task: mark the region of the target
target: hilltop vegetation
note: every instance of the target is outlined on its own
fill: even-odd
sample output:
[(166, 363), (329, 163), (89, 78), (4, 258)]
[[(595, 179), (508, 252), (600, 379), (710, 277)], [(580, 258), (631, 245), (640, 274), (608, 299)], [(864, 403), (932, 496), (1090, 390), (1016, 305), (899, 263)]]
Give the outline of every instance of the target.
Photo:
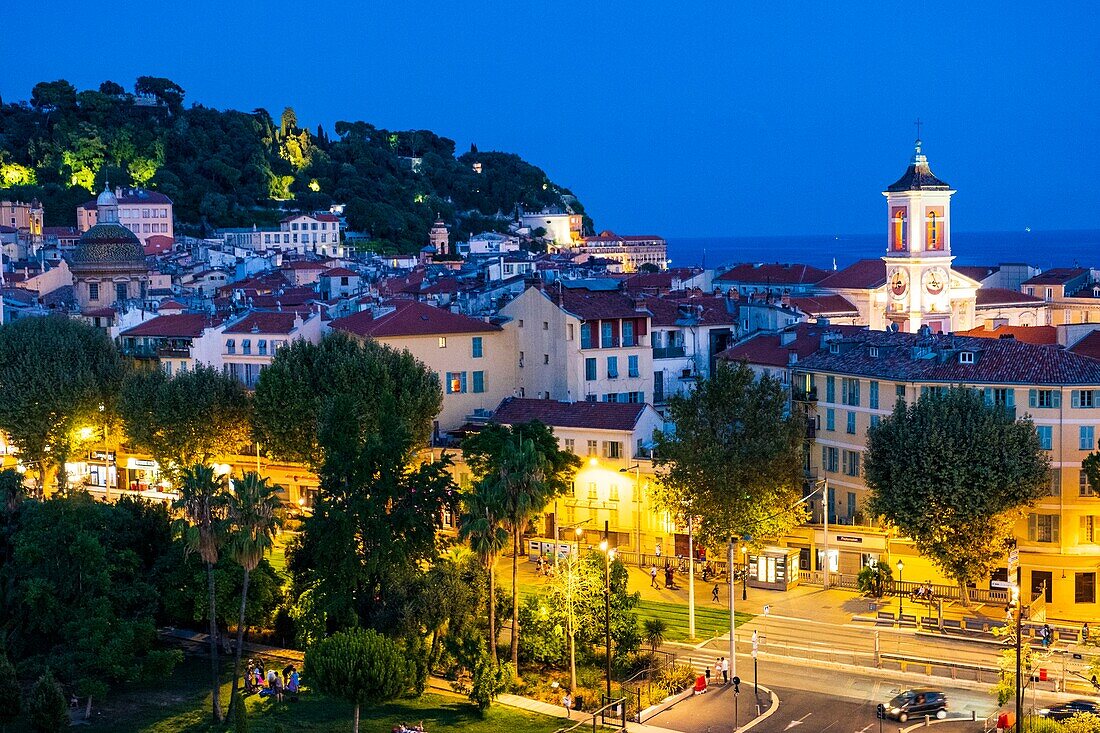
[[(200, 234), (216, 227), (268, 225), (278, 220), (286, 209), (316, 210), (343, 202), (350, 229), (366, 232), (389, 248), (410, 252), (427, 243), (427, 232), (437, 212), (457, 228), (455, 236), (486, 230), (502, 230), (518, 204), (530, 208), (566, 204), (580, 214), (584, 209), (567, 190), (551, 182), (543, 171), (511, 153), (471, 151), (456, 157), (455, 142), (427, 130), (389, 131), (361, 121), (336, 121), (332, 136), (319, 124), (315, 131), (300, 126), (293, 110), (287, 107), (277, 121), (263, 108), (247, 112), (184, 105), (185, 91), (167, 78), (139, 77), (131, 94), (118, 84), (107, 80), (96, 90), (79, 91), (66, 80), (39, 83), (33, 88), (30, 100), (0, 105), (0, 197), (43, 200), (47, 226), (75, 224), (75, 207), (105, 185), (143, 185), (171, 196), (182, 232)], [(474, 162), (481, 163), (481, 173), (474, 172)]]

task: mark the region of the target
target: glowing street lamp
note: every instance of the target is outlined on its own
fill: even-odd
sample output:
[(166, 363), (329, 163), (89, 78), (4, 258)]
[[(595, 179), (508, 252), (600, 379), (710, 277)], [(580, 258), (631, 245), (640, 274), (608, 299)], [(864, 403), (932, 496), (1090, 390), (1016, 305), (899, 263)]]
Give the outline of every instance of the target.
[(611, 650), (610, 627), (610, 564), (613, 559), (615, 550), (609, 547), (607, 536), (609, 523), (605, 521), (604, 539), (600, 542), (599, 547), (605, 558), (605, 664), (606, 690), (607, 702), (611, 701)]

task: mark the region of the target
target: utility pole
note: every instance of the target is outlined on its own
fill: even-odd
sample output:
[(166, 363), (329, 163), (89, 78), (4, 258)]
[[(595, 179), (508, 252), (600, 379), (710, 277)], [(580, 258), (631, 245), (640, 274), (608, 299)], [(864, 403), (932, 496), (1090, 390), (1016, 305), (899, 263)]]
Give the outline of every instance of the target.
[(1016, 573), (1017, 599), (1016, 618), (1016, 632), (1015, 647), (1016, 657), (1015, 680), (1015, 693), (1016, 733), (1023, 733), (1023, 695), (1021, 681), (1022, 631), (1022, 612), (1023, 604), (1022, 581), (1022, 574), (1020, 566), (1017, 562)]
[(824, 551), (824, 564), (823, 587), (827, 590), (830, 585), (830, 566), (829, 543), (829, 519), (830, 503), (827, 477), (822, 479), (822, 488), (823, 516), (824, 520), (823, 529)]
[(689, 639), (694, 640), (696, 635), (695, 617), (694, 560), (693, 527), (692, 519), (689, 515), (687, 519), (689, 557), (688, 562), (688, 602), (689, 606), (688, 623)]

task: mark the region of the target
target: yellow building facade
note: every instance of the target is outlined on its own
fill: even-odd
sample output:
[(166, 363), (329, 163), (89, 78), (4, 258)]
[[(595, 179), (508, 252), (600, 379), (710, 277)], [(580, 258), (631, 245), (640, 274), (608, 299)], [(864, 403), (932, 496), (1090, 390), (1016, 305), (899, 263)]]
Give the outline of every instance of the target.
[[(891, 413), (899, 399), (911, 403), (930, 391), (962, 386), (979, 390), (988, 402), (1016, 416), (1030, 415), (1051, 461), (1052, 472), (1048, 493), (1027, 511), (1016, 527), (1025, 592), (1045, 593), (1051, 616), (1080, 621), (1095, 619), (1099, 610), (1096, 583), (1100, 557), (1100, 496), (1081, 470), (1083, 458), (1096, 449), (1100, 431), (1100, 362), (1050, 346), (1037, 346), (1009, 340), (994, 340), (933, 334), (923, 333), (862, 332), (831, 340), (824, 349), (797, 364), (794, 377), (796, 404), (806, 409), (814, 428), (806, 465), (808, 476), (828, 480), (830, 521), (833, 525), (827, 554), (821, 525), (807, 529), (788, 541), (805, 548), (806, 565), (821, 570), (827, 561), (831, 571), (852, 574), (871, 561), (904, 562), (904, 580), (950, 583), (930, 562), (917, 556), (910, 542), (881, 529), (865, 510), (869, 491), (862, 478), (868, 428)], [(1007, 566), (977, 587), (995, 590), (1007, 587)], [(824, 506), (815, 501), (815, 521), (822, 522)]]

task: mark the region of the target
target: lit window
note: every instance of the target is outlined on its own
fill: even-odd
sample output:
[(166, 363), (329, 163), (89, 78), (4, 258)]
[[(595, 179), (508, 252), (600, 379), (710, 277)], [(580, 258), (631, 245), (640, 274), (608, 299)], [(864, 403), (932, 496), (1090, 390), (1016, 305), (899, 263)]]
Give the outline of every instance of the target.
[(441, 348), (446, 348), (447, 344), (447, 338), (442, 336), (438, 338), (438, 347)]

